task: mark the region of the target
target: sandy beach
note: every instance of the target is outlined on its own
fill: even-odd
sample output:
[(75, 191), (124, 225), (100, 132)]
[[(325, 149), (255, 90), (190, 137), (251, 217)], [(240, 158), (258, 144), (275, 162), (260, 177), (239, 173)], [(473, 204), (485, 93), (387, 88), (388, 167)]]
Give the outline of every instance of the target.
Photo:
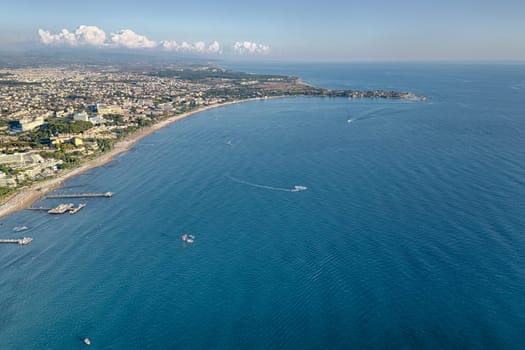
[(241, 100), (203, 107), (196, 110), (167, 118), (149, 127), (142, 129), (135, 133), (116, 143), (112, 150), (84, 163), (77, 168), (61, 171), (57, 176), (41, 182), (35, 183), (29, 187), (18, 190), (15, 194), (5, 200), (0, 206), (0, 217), (6, 216), (15, 212), (29, 207), (37, 200), (47, 193), (56, 189), (61, 186), (63, 182), (86, 171), (103, 165), (109, 162), (116, 156), (130, 149), (136, 142), (166, 126), (183, 119), (196, 114), (210, 109), (242, 102), (260, 100), (260, 98)]

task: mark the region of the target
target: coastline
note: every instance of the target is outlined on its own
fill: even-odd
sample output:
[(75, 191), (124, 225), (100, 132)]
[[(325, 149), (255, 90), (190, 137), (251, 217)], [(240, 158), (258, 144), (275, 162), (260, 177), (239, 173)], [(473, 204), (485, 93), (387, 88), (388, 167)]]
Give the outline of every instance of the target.
[[(0, 205), (0, 218), (4, 217), (29, 207), (36, 201), (46, 194), (58, 188), (67, 180), (91, 169), (99, 167), (112, 161), (116, 156), (129, 150), (135, 144), (139, 141), (157, 131), (173, 123), (189, 117), (201, 112), (220, 107), (240, 103), (268, 99), (270, 98), (252, 98), (250, 99), (236, 100), (204, 107), (178, 115), (171, 116), (146, 128), (142, 129), (120, 141), (115, 144), (112, 150), (82, 164), (76, 168), (66, 170), (60, 173), (55, 177), (33, 184), (26, 188), (22, 188)], [(272, 98), (279, 98), (283, 96), (269, 97)]]

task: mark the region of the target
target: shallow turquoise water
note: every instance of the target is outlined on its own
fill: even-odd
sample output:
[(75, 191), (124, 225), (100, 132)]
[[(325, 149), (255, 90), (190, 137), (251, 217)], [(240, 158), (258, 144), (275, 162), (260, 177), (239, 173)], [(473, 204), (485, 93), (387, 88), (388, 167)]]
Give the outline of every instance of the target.
[[(300, 75), (312, 83), (330, 87), (385, 88), (408, 90), (429, 96), (426, 104), (401, 101), (298, 98), (251, 102), (213, 109), (172, 125), (152, 135), (109, 164), (71, 180), (59, 192), (115, 192), (114, 199), (90, 199), (79, 214), (55, 217), (33, 212), (21, 212), (0, 220), (1, 236), (32, 236), (35, 242), (26, 247), (0, 245), (0, 349), (67, 349), (84, 347), (80, 339), (89, 335), (93, 348), (181, 349), (280, 348), (519, 348), (525, 327), (525, 240), (523, 234), (525, 227), (525, 115), (525, 68), (519, 65), (276, 65), (242, 66), (243, 70)], [(194, 245), (184, 245), (180, 237), (184, 231), (197, 236)], [(13, 233), (13, 227), (26, 225), (30, 230)], [(308, 187), (303, 191), (290, 191), (297, 185)], [(36, 205), (58, 202), (46, 200)]]

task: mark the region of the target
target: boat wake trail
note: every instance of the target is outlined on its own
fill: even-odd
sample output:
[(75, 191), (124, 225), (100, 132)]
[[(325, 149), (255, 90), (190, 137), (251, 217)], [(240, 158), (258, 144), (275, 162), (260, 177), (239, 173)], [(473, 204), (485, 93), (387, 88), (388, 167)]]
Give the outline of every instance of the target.
[(253, 183), (246, 181), (238, 179), (229, 175), (226, 175), (226, 177), (235, 182), (238, 183), (258, 188), (270, 190), (274, 191), (295, 192), (297, 192), (307, 190), (307, 186), (295, 185), (293, 189), (269, 186)]

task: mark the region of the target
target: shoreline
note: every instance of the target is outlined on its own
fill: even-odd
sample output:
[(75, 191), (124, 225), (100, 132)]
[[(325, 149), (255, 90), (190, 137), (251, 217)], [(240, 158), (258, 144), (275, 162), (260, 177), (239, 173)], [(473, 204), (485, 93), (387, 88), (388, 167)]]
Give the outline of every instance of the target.
[(102, 166), (112, 161), (116, 156), (129, 150), (134, 144), (157, 131), (171, 124), (199, 113), (216, 108), (239, 103), (269, 99), (280, 98), (284, 96), (276, 96), (265, 98), (252, 98), (248, 99), (231, 101), (204, 107), (178, 115), (172, 116), (139, 131), (117, 142), (109, 152), (102, 154), (97, 157), (82, 164), (77, 168), (65, 170), (54, 177), (44, 181), (35, 183), (28, 187), (20, 189), (13, 195), (7, 198), (5, 202), (0, 205), (0, 218), (4, 217), (29, 207), (36, 201), (48, 193), (58, 188), (67, 180), (89, 170)]

